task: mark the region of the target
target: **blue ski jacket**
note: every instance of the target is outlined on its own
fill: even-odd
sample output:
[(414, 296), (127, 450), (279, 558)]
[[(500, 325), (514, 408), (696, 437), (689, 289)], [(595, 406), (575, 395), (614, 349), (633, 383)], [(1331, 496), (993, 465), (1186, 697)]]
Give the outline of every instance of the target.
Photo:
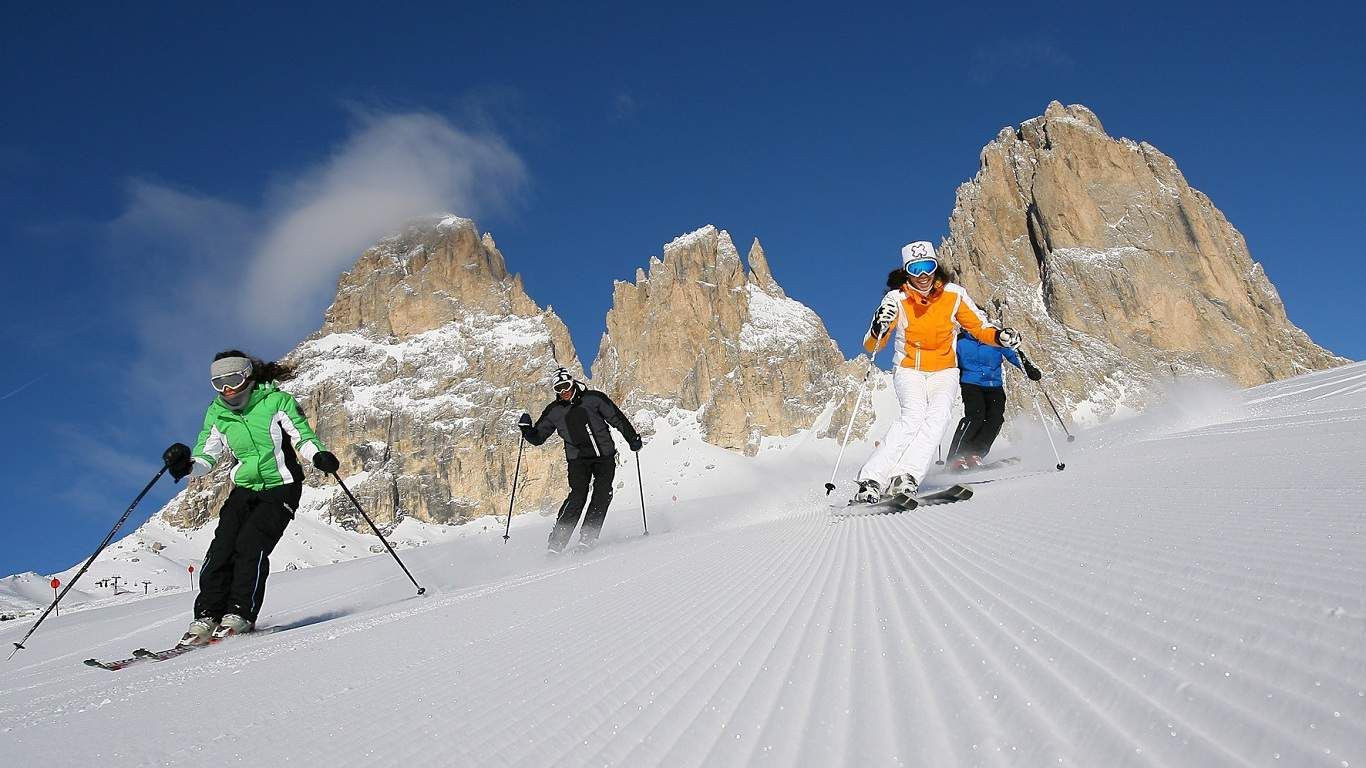
[(1019, 369), (1024, 370), (1020, 359), (1015, 351), (1010, 349), (984, 344), (965, 332), (958, 335), (956, 348), (960, 370), (960, 382), (987, 388), (1003, 388), (1002, 361), (1008, 360)]

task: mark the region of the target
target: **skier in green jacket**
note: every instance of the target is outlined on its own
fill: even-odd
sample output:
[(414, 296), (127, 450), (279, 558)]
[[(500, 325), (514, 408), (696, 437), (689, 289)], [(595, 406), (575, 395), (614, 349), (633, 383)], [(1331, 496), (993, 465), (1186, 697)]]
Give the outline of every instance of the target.
[(234, 349), (217, 354), (211, 365), (211, 382), (218, 394), (208, 408), (194, 449), (178, 442), (166, 449), (163, 458), (176, 482), (189, 475), (202, 475), (213, 469), (227, 451), (239, 462), (229, 474), (234, 486), (221, 508), (215, 533), (200, 570), (200, 591), (194, 606), (194, 619), (180, 644), (202, 644), (211, 638), (251, 632), (260, 609), (269, 572), (269, 556), (293, 518), (301, 496), (303, 475), (299, 457), (310, 460), (318, 471), (336, 473), (340, 462), (319, 440), (292, 395), (278, 388), (276, 382), (292, 375), (289, 368), (279, 363), (265, 363)]

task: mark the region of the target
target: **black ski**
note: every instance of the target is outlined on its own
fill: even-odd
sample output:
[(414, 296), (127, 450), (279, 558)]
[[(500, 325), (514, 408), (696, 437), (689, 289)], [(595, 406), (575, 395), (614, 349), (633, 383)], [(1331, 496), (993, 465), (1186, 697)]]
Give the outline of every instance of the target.
[[(957, 484), (947, 488), (925, 494), (912, 496), (902, 494), (890, 497), (872, 504), (853, 502), (842, 505), (832, 505), (835, 509), (844, 510), (844, 515), (871, 514), (892, 514), (913, 510), (919, 507), (954, 503), (971, 499), (974, 490), (965, 485)], [(865, 509), (869, 512), (863, 513), (852, 511), (859, 508)]]
[(143, 657), (136, 654), (131, 657), (123, 659), (110, 661), (103, 661), (93, 658), (87, 659), (83, 661), (84, 664), (91, 667), (105, 669), (111, 671), (116, 671), (144, 660)]
[(113, 671), (117, 671), (137, 663), (147, 661), (161, 661), (178, 656), (190, 651), (209, 646), (219, 641), (211, 639), (203, 643), (195, 645), (178, 645), (166, 650), (154, 652), (144, 648), (139, 648), (133, 651), (133, 655), (129, 658), (110, 661), (102, 661), (93, 658), (85, 660), (83, 663), (89, 666)]
[[(129, 658), (111, 661), (102, 661), (95, 659), (87, 659), (83, 663), (92, 667), (115, 671), (143, 661), (165, 661), (199, 649), (208, 647), (238, 635), (228, 635), (221, 637), (212, 637), (203, 642), (191, 645), (178, 644), (170, 648), (159, 651), (154, 651), (144, 648), (139, 648), (133, 651), (133, 656)], [(254, 631), (248, 634), (267, 634), (278, 629), (268, 628)]]

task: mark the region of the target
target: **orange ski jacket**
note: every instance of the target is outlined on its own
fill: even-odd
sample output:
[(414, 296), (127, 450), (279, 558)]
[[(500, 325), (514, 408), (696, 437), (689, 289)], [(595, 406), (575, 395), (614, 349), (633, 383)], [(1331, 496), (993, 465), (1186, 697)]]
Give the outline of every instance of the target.
[(890, 331), (879, 338), (873, 336), (871, 327), (864, 340), (865, 350), (872, 353), (883, 348), (891, 340), (894, 345), (894, 365), (926, 372), (934, 372), (958, 366), (955, 344), (958, 326), (985, 344), (997, 346), (995, 326), (991, 325), (962, 287), (956, 284), (937, 281), (927, 297), (913, 291), (901, 301), (898, 315)]

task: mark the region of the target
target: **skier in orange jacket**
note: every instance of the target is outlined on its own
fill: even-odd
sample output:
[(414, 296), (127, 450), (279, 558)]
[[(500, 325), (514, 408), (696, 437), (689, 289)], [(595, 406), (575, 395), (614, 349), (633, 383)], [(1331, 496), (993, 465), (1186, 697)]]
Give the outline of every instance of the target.
[(1014, 349), (1021, 342), (1018, 334), (1010, 328), (999, 329), (990, 324), (962, 287), (950, 281), (947, 272), (941, 267), (931, 243), (917, 240), (902, 248), (903, 266), (888, 276), (888, 291), (876, 312), (863, 345), (871, 353), (893, 344), (893, 382), (900, 408), (899, 416), (879, 445), (858, 473), (859, 489), (853, 500), (872, 504), (887, 496), (901, 494), (913, 496), (924, 478), (937, 445), (945, 432), (959, 383), (955, 344), (959, 327), (984, 343)]

